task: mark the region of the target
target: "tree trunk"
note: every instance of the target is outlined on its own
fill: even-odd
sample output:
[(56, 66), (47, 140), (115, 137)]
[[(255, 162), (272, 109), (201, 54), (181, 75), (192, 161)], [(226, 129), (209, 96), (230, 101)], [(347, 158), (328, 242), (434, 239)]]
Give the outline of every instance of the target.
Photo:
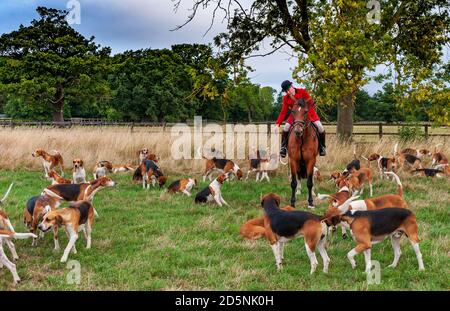
[(57, 90), (55, 94), (55, 99), (52, 104), (53, 104), (53, 121), (56, 122), (63, 122), (64, 120), (63, 111), (64, 113), (64, 89), (62, 86), (58, 86)]
[(353, 131), (353, 119), (354, 109), (355, 109), (352, 95), (351, 93), (341, 98), (338, 102), (337, 126), (337, 135), (340, 141), (347, 141), (351, 139)]

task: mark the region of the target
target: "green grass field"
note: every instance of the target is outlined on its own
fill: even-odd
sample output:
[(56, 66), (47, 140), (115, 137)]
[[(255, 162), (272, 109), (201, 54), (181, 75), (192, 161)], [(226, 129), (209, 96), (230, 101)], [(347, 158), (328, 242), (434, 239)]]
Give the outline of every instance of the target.
[[(345, 254), (356, 245), (352, 240), (341, 240), (340, 229), (328, 239), (328, 253), (331, 261), (329, 274), (322, 273), (322, 262), (318, 252), (319, 266), (315, 274), (309, 275), (310, 266), (302, 238), (289, 242), (285, 249), (285, 263), (283, 271), (277, 272), (272, 251), (265, 239), (254, 241), (244, 241), (239, 234), (240, 225), (250, 218), (263, 214), (259, 205), (261, 193), (274, 192), (280, 194), (284, 205), (288, 203), (290, 188), (286, 177), (273, 178), (271, 183), (237, 182), (226, 183), (223, 187), (223, 196), (231, 206), (221, 208), (214, 205), (195, 205), (192, 198), (176, 195), (160, 201), (160, 191), (155, 188), (145, 191), (137, 184), (132, 184), (130, 175), (112, 175), (113, 179), (118, 182), (118, 187), (101, 190), (94, 199), (94, 205), (101, 216), (94, 223), (92, 249), (86, 251), (84, 238), (81, 233), (77, 243), (78, 254), (70, 254), (69, 260), (78, 260), (81, 266), (81, 283), (77, 285), (68, 284), (66, 280), (69, 269), (59, 261), (67, 241), (64, 231), (60, 231), (61, 252), (53, 252), (52, 234), (48, 233), (35, 249), (31, 247), (31, 240), (19, 240), (15, 242), (20, 259), (17, 263), (18, 272), (23, 282), (12, 288), (12, 276), (6, 268), (0, 269), (0, 290), (37, 290), (449, 290), (450, 227), (449, 223), (450, 181), (441, 179), (411, 178), (403, 179), (406, 199), (417, 216), (423, 256), (426, 270), (419, 273), (416, 257), (407, 239), (402, 238), (402, 256), (397, 269), (387, 268), (394, 256), (389, 239), (374, 246), (371, 259), (380, 261), (382, 269), (380, 285), (368, 285), (364, 271), (364, 259), (362, 254), (356, 257), (358, 265), (357, 270), (352, 270)], [(23, 209), (28, 198), (41, 192), (48, 184), (39, 172), (11, 171), (0, 171), (0, 191), (2, 196), (12, 180), (15, 184), (3, 208), (7, 211), (18, 232), (27, 232), (21, 220)], [(381, 183), (377, 180), (374, 187), (374, 194), (378, 195), (396, 192), (396, 184), (385, 180)], [(334, 193), (334, 185), (323, 182), (317, 185), (316, 193)], [(296, 208), (306, 209), (306, 186), (303, 180), (303, 189)], [(322, 214), (326, 207), (326, 202), (318, 203), (315, 213)], [(201, 183), (194, 193), (204, 187), (208, 183)], [(10, 259), (9, 249), (4, 248)], [(175, 176), (170, 176), (169, 182), (174, 180)]]

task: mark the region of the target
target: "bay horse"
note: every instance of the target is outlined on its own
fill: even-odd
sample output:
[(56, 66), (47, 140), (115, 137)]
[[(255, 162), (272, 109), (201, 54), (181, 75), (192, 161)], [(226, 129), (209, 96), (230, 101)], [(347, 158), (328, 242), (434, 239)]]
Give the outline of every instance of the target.
[(312, 124), (307, 118), (308, 106), (302, 98), (298, 100), (296, 100), (291, 111), (293, 115), (294, 121), (290, 129), (288, 136), (288, 151), (291, 174), (291, 188), (292, 192), (291, 197), (291, 206), (295, 207), (297, 183), (297, 176), (300, 182), (302, 178), (307, 178), (308, 198), (308, 208), (314, 208), (313, 198), (312, 197), (313, 179), (314, 167), (316, 162), (316, 158), (318, 154), (318, 140), (316, 130)]

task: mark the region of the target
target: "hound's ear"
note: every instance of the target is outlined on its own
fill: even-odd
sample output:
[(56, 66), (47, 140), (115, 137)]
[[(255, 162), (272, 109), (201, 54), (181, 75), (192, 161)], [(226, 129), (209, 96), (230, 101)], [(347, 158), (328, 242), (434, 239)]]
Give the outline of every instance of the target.
[(84, 166), (84, 162), (85, 161), (81, 160), (80, 161), (81, 166)]

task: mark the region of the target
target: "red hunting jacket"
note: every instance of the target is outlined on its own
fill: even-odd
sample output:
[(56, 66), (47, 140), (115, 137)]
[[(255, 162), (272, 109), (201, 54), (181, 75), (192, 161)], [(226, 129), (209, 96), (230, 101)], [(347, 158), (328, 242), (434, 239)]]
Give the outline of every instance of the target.
[[(307, 115), (308, 119), (312, 122), (318, 121), (320, 120), (316, 112), (314, 107), (314, 103), (312, 99), (305, 89), (300, 88), (296, 88), (296, 93), (294, 97), (297, 99), (303, 98), (307, 104), (309, 109)], [(289, 109), (291, 109), (294, 104), (294, 100), (290, 96), (286, 94), (283, 98), (282, 107), (281, 111), (276, 122), (277, 125), (281, 125)], [(293, 116), (291, 113), (288, 118), (287, 123), (292, 124), (293, 122)]]

